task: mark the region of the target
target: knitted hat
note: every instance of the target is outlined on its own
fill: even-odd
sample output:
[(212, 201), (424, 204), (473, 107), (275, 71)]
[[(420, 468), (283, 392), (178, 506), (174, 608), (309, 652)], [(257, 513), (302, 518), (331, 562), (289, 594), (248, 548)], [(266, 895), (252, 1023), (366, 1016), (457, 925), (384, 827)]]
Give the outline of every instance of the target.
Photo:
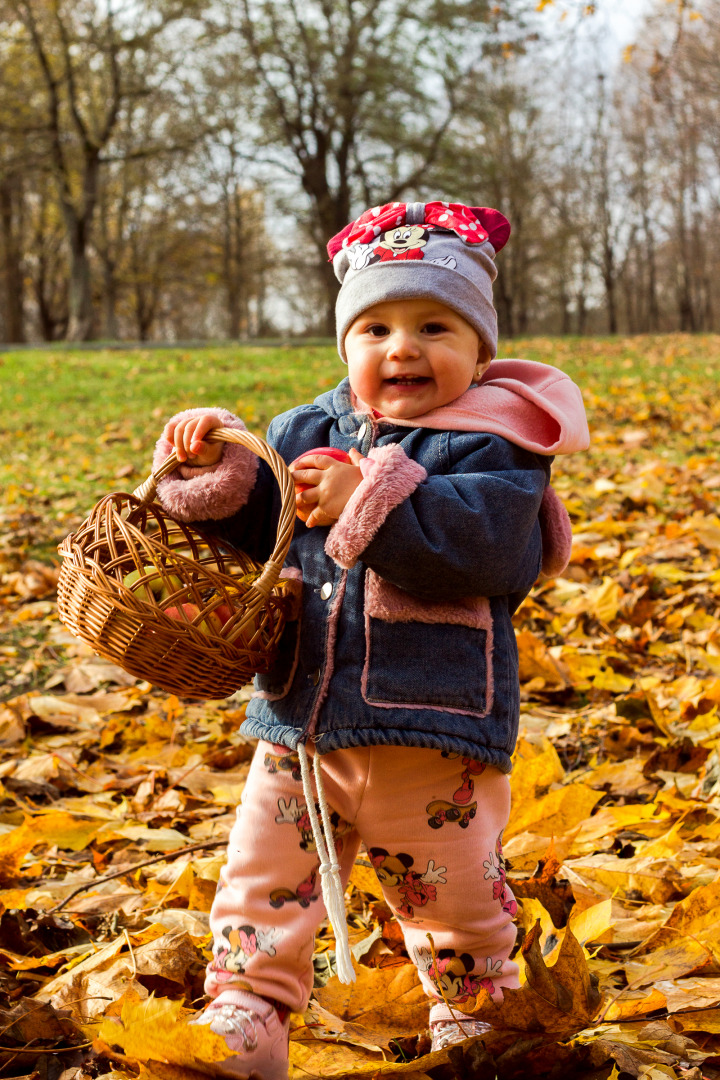
[(341, 287), (336, 304), (337, 348), (345, 361), (344, 341), (346, 333), (356, 318), (371, 305), (387, 301), (413, 298), (436, 299), (463, 316), (477, 332), (494, 359), (497, 351), (497, 317), (492, 301), (492, 284), (497, 274), (494, 257), (507, 241), (510, 231), (508, 220), (497, 210), (436, 201), (429, 203), (393, 203), (367, 210), (328, 243), (328, 252)]

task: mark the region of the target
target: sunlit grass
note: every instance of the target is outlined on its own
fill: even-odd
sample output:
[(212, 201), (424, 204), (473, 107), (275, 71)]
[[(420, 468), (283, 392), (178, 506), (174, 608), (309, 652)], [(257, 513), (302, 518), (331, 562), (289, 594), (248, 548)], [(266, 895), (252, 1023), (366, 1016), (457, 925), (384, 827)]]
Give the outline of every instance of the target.
[[(0, 505), (31, 505), (41, 513), (56, 517), (59, 532), (109, 490), (133, 488), (149, 471), (153, 447), (166, 418), (184, 407), (221, 405), (243, 416), (251, 430), (262, 435), (273, 415), (309, 400), (337, 383), (346, 372), (333, 347), (314, 345), (305, 347), (97, 350), (45, 349), (0, 354)], [(626, 338), (539, 338), (500, 342), (500, 357), (518, 356), (559, 366), (580, 383), (593, 428), (645, 428), (660, 445), (656, 451), (676, 456), (718, 447), (713, 407), (720, 379), (720, 336), (663, 335)]]

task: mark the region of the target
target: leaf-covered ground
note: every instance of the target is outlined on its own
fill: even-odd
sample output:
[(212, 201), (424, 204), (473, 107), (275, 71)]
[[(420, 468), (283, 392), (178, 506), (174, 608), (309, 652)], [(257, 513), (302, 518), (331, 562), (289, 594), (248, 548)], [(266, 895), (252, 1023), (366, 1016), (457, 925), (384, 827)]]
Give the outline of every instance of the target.
[[(590, 453), (556, 463), (556, 486), (572, 513), (575, 536), (572, 563), (561, 579), (541, 582), (516, 616), (523, 695), (520, 739), (512, 779), (514, 803), (506, 841), (510, 880), (520, 903), (518, 949), (524, 984), (498, 1008), (478, 1000), (494, 1031), (483, 1040), (429, 1057), (427, 1006), (371, 867), (361, 855), (346, 896), (359, 982), (346, 989), (333, 976), (333, 942), (325, 926), (317, 937), (315, 994), (306, 1015), (294, 1017), (291, 1050), (294, 1077), (500, 1078), (720, 1077), (720, 523), (715, 509), (720, 480), (719, 338), (677, 337), (601, 341), (525, 341), (519, 354), (560, 364), (583, 386), (594, 439)], [(0, 462), (0, 995), (0, 1075), (75, 1080), (98, 1076), (182, 1080), (208, 1075), (223, 1055), (223, 1040), (181, 1022), (202, 1002), (202, 969), (209, 955), (208, 915), (227, 834), (254, 747), (239, 732), (246, 695), (190, 707), (129, 677), (76, 642), (56, 619), (54, 546), (106, 489), (132, 487), (143, 477), (162, 416), (182, 405), (219, 402), (244, 412), (261, 433), (269, 415), (334, 383), (339, 369), (330, 349), (112, 354), (32, 353), (2, 355)]]

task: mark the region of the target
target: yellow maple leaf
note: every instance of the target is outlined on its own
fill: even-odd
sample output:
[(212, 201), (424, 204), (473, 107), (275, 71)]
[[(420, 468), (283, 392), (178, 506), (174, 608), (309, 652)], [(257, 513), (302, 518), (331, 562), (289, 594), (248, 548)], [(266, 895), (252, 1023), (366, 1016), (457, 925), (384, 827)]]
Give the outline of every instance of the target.
[(119, 1019), (111, 1018), (104, 1020), (99, 1029), (99, 1037), (111, 1045), (120, 1046), (127, 1057), (145, 1063), (153, 1060), (183, 1066), (214, 1076), (213, 1063), (222, 1061), (233, 1055), (224, 1039), (210, 1030), (207, 1025), (191, 1025), (187, 1023), (190, 1015), (180, 1002), (152, 996), (142, 1002), (135, 994), (126, 994), (122, 1003)]
[(586, 785), (577, 781), (571, 785), (550, 792), (538, 799), (519, 801), (513, 804), (509, 821), (504, 833), (507, 838), (522, 832), (531, 831), (546, 836), (561, 835), (569, 831), (588, 817), (596, 804), (603, 796), (602, 792), (591, 789)]
[[(414, 964), (407, 963), (402, 965), (383, 968), (368, 968), (358, 965), (356, 982), (346, 985), (333, 978), (323, 987), (315, 990), (315, 997), (323, 1007), (341, 1019), (362, 1027), (370, 1044), (386, 1047), (392, 1039), (415, 1034), (427, 1026), (428, 999), (421, 985)], [(392, 1009), (388, 1009), (388, 1002), (392, 1002)]]
[(102, 823), (96, 819), (79, 818), (64, 811), (57, 811), (26, 818), (23, 824), (0, 837), (0, 885), (11, 885), (17, 878), (25, 855), (37, 845), (44, 842), (53, 844), (60, 848), (75, 851), (82, 850), (99, 831)]
[(546, 1033), (560, 1039), (569, 1038), (589, 1024), (599, 1011), (601, 998), (593, 983), (583, 950), (571, 930), (567, 927), (553, 967), (547, 967), (540, 946), (540, 923), (536, 924), (523, 941), (522, 952), (528, 978), (520, 990), (503, 989), (503, 1002), (496, 1004), (484, 990), (478, 998), (472, 1015), (491, 1024), (492, 1029), (483, 1040), (489, 1052), (494, 1053), (509, 1040), (517, 1040), (519, 1032)]

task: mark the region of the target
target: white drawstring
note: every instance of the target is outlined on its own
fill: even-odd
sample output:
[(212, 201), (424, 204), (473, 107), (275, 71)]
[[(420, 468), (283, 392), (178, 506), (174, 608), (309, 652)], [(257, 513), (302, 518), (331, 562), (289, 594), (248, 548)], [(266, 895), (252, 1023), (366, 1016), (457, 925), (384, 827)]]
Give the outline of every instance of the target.
[(356, 980), (350, 952), (344, 900), (344, 892), (339, 874), (340, 867), (338, 862), (327, 803), (318, 764), (319, 754), (315, 755), (315, 781), (323, 828), (318, 820), (310, 779), (310, 767), (305, 745), (297, 744), (304, 795), (311, 824), (313, 836), (320, 861), (320, 874), (323, 899), (336, 941), (336, 962), (338, 979), (348, 985)]

